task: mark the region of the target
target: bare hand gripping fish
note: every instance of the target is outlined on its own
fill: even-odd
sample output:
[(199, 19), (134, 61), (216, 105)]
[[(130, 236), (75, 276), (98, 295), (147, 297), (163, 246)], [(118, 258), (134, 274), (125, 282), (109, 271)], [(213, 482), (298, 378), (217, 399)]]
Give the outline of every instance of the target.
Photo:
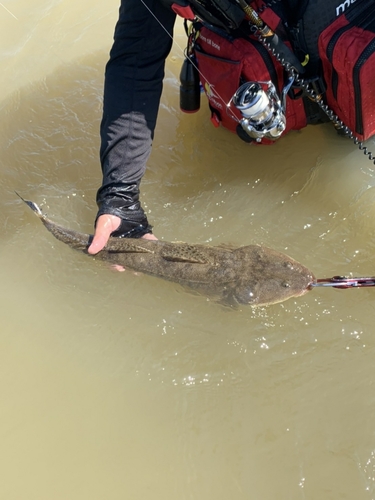
[[(95, 257), (123, 267), (173, 281), (228, 305), (248, 304), (255, 306), (278, 303), (305, 294), (316, 281), (314, 275), (305, 267), (286, 255), (259, 245), (252, 245), (236, 248), (222, 246), (192, 245), (185, 243), (170, 243), (165, 241), (123, 238), (109, 238), (107, 245)], [(34, 202), (25, 200), (18, 195), (34, 212), (46, 227), (56, 238), (72, 247), (85, 253), (92, 240), (93, 236), (67, 229), (52, 222)]]

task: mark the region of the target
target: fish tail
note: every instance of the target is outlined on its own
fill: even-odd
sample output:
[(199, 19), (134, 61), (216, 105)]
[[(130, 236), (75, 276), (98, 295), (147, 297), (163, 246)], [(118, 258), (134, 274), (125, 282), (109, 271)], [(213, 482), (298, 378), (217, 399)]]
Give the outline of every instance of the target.
[(36, 214), (48, 231), (52, 233), (55, 238), (67, 244), (74, 249), (86, 252), (88, 247), (91, 243), (92, 239), (92, 236), (67, 229), (57, 224), (52, 221), (45, 215), (37, 204), (31, 201), (25, 199), (16, 192), (15, 192), (20, 199), (33, 210), (34, 213)]
[(20, 194), (15, 191), (15, 193), (24, 203), (30, 207), (39, 218), (45, 218), (45, 216), (39, 206), (35, 203), (31, 201), (27, 200), (24, 199)]

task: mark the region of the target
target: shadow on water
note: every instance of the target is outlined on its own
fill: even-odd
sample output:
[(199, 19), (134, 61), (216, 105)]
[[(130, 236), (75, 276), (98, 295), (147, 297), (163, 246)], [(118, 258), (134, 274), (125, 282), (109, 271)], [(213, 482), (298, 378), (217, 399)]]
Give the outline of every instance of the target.
[[(0, 125), (2, 158), (1, 171), (3, 181), (1, 186), (2, 198), (8, 206), (14, 203), (14, 190), (18, 190), (30, 197), (40, 201), (44, 198), (49, 201), (64, 198), (74, 193), (87, 196), (91, 203), (91, 216), (94, 217), (95, 203), (95, 191), (100, 181), (100, 169), (98, 159), (98, 135), (101, 111), (103, 69), (106, 55), (98, 55), (62, 67), (57, 71), (32, 85), (21, 89), (0, 105), (2, 120)], [(82, 217), (83, 208), (76, 205), (71, 211), (71, 222)], [(56, 211), (61, 209), (63, 217), (64, 206), (57, 202)], [(5, 214), (8, 220), (15, 206)]]

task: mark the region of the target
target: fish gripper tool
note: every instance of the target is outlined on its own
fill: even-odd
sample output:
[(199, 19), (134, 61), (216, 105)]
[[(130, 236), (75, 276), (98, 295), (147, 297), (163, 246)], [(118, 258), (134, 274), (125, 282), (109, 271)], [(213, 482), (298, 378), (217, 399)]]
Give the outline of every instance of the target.
[(315, 282), (310, 285), (312, 287), (331, 287), (343, 289), (351, 288), (368, 287), (375, 286), (375, 277), (353, 277), (337, 276), (333, 276), (335, 277), (324, 279), (319, 279)]

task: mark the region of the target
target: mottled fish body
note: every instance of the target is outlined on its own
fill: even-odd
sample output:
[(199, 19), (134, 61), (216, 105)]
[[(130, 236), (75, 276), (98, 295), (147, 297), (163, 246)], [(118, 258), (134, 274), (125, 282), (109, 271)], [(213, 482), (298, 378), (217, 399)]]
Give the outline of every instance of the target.
[[(314, 276), (307, 268), (285, 254), (260, 245), (252, 245), (235, 248), (223, 246), (193, 245), (185, 243), (173, 243), (157, 240), (121, 238), (109, 238), (107, 245), (95, 257), (123, 267), (175, 282), (230, 305), (245, 304), (256, 306), (276, 303), (305, 294), (316, 280)], [(35, 203), (22, 199), (41, 220), (47, 229), (59, 240), (80, 251), (87, 253), (87, 249), (92, 240), (93, 236), (67, 229), (52, 222)]]

